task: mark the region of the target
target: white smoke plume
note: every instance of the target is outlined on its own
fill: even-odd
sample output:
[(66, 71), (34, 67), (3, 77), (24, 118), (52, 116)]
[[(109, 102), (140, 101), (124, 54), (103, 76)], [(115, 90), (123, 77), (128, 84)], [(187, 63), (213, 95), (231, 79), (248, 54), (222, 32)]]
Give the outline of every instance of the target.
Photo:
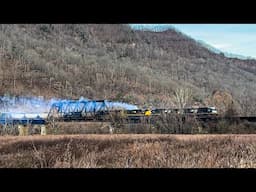
[[(51, 107), (53, 103), (75, 101), (73, 100), (61, 99), (57, 98), (53, 98), (49, 100), (45, 99), (42, 97), (31, 97), (21, 96), (17, 97), (11, 96), (0, 96), (0, 111), (1, 113), (5, 112), (14, 113), (49, 113)], [(134, 105), (126, 103), (121, 102), (117, 102), (107, 101), (104, 103), (106, 104), (108, 108), (115, 109), (120, 109), (131, 110), (138, 109), (138, 107)], [(82, 97), (78, 100), (81, 101), (87, 101), (89, 100), (83, 97)], [(98, 106), (101, 103), (97, 103)], [(96, 106), (96, 109), (100, 107)]]

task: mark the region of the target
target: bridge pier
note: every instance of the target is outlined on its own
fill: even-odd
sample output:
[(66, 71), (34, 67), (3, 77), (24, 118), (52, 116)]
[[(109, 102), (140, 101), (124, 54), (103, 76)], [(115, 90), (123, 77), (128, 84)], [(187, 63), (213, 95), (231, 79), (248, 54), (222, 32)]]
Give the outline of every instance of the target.
[(114, 129), (110, 124), (109, 126), (109, 133), (112, 134), (114, 133)]
[(47, 130), (45, 125), (41, 125), (40, 129), (41, 127), (41, 135), (47, 135)]
[(18, 125), (19, 136), (24, 136), (28, 135), (28, 126), (20, 125)]

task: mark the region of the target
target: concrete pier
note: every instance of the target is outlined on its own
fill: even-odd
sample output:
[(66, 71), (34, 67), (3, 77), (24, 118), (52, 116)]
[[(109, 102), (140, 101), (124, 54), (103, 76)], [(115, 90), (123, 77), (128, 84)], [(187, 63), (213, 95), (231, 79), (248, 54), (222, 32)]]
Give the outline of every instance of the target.
[(41, 135), (47, 135), (46, 125), (45, 127), (45, 125), (41, 125)]
[(24, 136), (28, 135), (28, 127), (23, 125), (18, 125), (19, 136)]

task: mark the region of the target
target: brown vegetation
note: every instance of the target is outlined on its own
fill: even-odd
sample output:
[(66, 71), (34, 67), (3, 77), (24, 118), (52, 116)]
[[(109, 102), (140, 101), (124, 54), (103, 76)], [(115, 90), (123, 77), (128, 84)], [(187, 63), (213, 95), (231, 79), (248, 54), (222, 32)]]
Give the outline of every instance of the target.
[[(228, 113), (224, 116), (218, 119), (206, 120), (198, 120), (194, 114), (187, 115), (181, 114), (174, 114), (170, 113), (147, 117), (141, 118), (141, 120), (135, 123), (134, 120), (128, 120), (117, 116), (109, 122), (100, 121), (80, 122), (62, 122), (52, 121), (46, 124), (46, 132), (48, 135), (89, 134), (256, 134), (256, 123), (231, 117), (234, 113), (233, 109), (229, 109)], [(0, 135), (4, 136), (7, 135), (19, 135), (18, 125), (6, 125), (8, 126), (2, 125), (0, 127)], [(38, 135), (41, 131), (41, 127), (38, 125), (27, 125), (28, 131), (28, 135)]]
[(0, 28), (0, 94), (27, 95), (41, 95), (47, 97), (77, 98), (81, 96), (93, 99), (102, 99), (119, 100), (142, 105), (151, 105), (161, 107), (169, 107), (174, 105), (173, 95), (176, 89), (182, 87), (193, 90), (193, 95), (190, 102), (202, 102), (216, 90), (223, 90), (230, 93), (241, 109), (240, 113), (247, 115), (254, 114), (256, 102), (255, 98), (256, 64), (256, 60), (243, 60), (226, 58), (221, 54), (216, 54), (211, 52), (192, 39), (174, 30), (169, 30), (162, 32), (138, 31), (133, 30), (127, 25), (112, 25), (102, 24), (96, 25), (92, 24), (84, 25), (68, 24), (8, 25), (2, 24)]
[(0, 167), (31, 167), (35, 168), (39, 167), (44, 168), (101, 168), (105, 167), (110, 168), (162, 168), (166, 167), (171, 168), (225, 168), (229, 167), (242, 168), (256, 168), (256, 139), (255, 135), (84, 135), (82, 136), (75, 135), (71, 136), (46, 136), (0, 137)]

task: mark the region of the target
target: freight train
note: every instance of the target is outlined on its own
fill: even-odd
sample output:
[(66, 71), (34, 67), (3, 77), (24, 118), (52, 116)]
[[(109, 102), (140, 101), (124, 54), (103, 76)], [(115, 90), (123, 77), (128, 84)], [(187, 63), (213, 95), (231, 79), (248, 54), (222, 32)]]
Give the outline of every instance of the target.
[[(128, 122), (139, 122), (144, 119), (149, 119), (166, 114), (177, 114), (201, 116), (218, 115), (217, 111), (215, 107), (191, 108), (179, 109), (175, 108), (171, 109), (158, 108), (152, 109), (140, 109), (136, 107), (130, 107), (132, 105), (115, 102), (104, 100), (72, 100), (70, 101), (59, 101), (52, 104), (50, 109), (48, 113), (43, 113), (39, 114), (35, 113), (22, 113), (8, 112), (0, 113), (0, 124), (5, 125), (14, 124), (25, 125), (29, 124), (36, 125), (43, 125), (53, 121), (106, 121), (114, 121), (117, 119), (121, 119)], [(127, 110), (127, 106), (131, 108)]]
[(79, 110), (81, 111), (64, 112), (60, 110), (56, 109), (54, 113), (50, 113), (47, 120), (49, 121), (53, 120), (58, 121), (115, 121), (116, 119), (120, 119), (125, 120), (128, 122), (139, 122), (144, 119), (147, 119), (165, 115), (168, 114), (186, 115), (198, 117), (207, 117), (212, 116), (214, 117), (218, 115), (217, 111), (215, 107), (204, 107), (202, 108), (194, 108), (176, 109), (178, 108), (168, 109), (159, 108), (153, 109), (136, 109), (132, 110), (120, 109), (110, 109), (106, 108), (98, 110), (91, 111)]

